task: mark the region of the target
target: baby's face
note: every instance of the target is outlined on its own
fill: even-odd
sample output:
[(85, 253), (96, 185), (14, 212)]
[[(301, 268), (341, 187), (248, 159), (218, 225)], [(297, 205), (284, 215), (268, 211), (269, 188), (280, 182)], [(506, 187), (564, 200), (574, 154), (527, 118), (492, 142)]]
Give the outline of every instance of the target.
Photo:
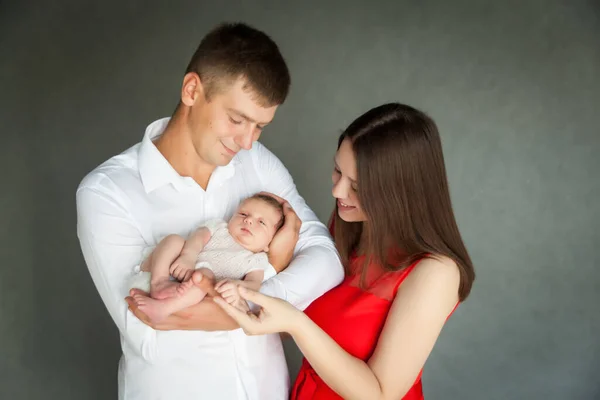
[(276, 232), (278, 224), (282, 216), (281, 212), (274, 207), (263, 200), (251, 198), (243, 202), (236, 211), (234, 215), (230, 220), (228, 224), (228, 230), (237, 242), (245, 248), (255, 253), (264, 251), (268, 251), (268, 247)]

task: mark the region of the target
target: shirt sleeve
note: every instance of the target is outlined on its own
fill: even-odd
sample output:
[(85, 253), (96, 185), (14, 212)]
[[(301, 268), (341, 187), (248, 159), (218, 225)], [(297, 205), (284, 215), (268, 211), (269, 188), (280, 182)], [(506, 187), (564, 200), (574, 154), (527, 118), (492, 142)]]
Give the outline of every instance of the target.
[(139, 264), (146, 244), (133, 219), (122, 202), (112, 193), (80, 185), (76, 194), (77, 214), (77, 232), (83, 255), (93, 281), (110, 315), (117, 326), (124, 343), (148, 361), (156, 361), (161, 342), (169, 341), (169, 332), (159, 332), (144, 324), (129, 310), (125, 299), (130, 289), (129, 285), (135, 266)]
[(319, 220), (300, 195), (289, 172), (278, 158), (264, 146), (256, 141), (251, 152), (253, 161), (264, 190), (280, 196), (288, 201), (301, 220), (302, 224), (298, 242), (294, 251), (294, 258), (287, 268), (272, 278), (264, 282), (261, 289), (262, 293), (286, 300), (298, 308), (304, 310), (313, 301), (332, 288), (338, 285), (343, 279), (344, 271), (332, 239), (326, 227)]

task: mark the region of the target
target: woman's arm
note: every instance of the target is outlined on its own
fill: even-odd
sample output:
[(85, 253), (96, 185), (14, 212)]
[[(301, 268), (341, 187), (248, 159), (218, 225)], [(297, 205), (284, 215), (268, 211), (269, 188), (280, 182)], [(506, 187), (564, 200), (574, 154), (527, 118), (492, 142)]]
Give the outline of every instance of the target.
[(417, 378), (437, 339), (448, 316), (458, 302), (459, 270), (451, 260), (425, 259), (412, 271), (402, 284), (395, 298), (373, 356), (366, 362), (354, 357), (341, 348), (338, 344), (304, 314), (283, 301), (254, 292), (240, 289), (241, 296), (263, 307), (258, 316), (246, 314), (230, 306), (217, 297), (215, 301), (233, 317), (248, 334), (260, 334), (286, 331), (290, 333), (308, 361), (325, 383), (345, 399), (401, 399)]
[(392, 306), (373, 356), (366, 363), (348, 354), (332, 339), (307, 317), (302, 318), (292, 336), (311, 365), (324, 382), (345, 399), (397, 399), (403, 397), (415, 381), (434, 345), (448, 316), (458, 302), (459, 274), (458, 268), (451, 261), (431, 259), (425, 259), (415, 268), (402, 284)]

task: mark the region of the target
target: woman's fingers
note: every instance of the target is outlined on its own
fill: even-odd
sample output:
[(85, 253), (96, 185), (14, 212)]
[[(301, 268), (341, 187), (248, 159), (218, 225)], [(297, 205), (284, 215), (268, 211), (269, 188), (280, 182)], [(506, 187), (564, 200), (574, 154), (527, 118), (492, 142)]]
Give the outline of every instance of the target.
[(232, 318), (245, 330), (250, 329), (255, 322), (253, 319), (253, 314), (246, 312), (244, 312), (226, 302), (226, 301), (220, 298), (215, 298), (214, 301), (216, 303)]

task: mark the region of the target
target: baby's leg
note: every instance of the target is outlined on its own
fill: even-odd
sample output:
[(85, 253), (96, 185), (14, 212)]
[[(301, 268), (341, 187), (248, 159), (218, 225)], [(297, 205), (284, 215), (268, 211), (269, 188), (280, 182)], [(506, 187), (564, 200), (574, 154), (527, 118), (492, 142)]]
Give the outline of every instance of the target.
[[(134, 294), (133, 297), (137, 307), (149, 317), (153, 323), (158, 323), (173, 313), (179, 311), (196, 304), (203, 300), (206, 295), (206, 291), (202, 290), (190, 279), (178, 285), (177, 296), (160, 300), (147, 297), (140, 294)], [(186, 282), (193, 282), (185, 290), (179, 290)]]
[(174, 260), (179, 256), (185, 243), (185, 239), (177, 235), (169, 235), (159, 242), (157, 246), (140, 268), (151, 273), (150, 292), (151, 297), (155, 299), (163, 299), (175, 296), (178, 283), (170, 280), (170, 274), (169, 269)]

